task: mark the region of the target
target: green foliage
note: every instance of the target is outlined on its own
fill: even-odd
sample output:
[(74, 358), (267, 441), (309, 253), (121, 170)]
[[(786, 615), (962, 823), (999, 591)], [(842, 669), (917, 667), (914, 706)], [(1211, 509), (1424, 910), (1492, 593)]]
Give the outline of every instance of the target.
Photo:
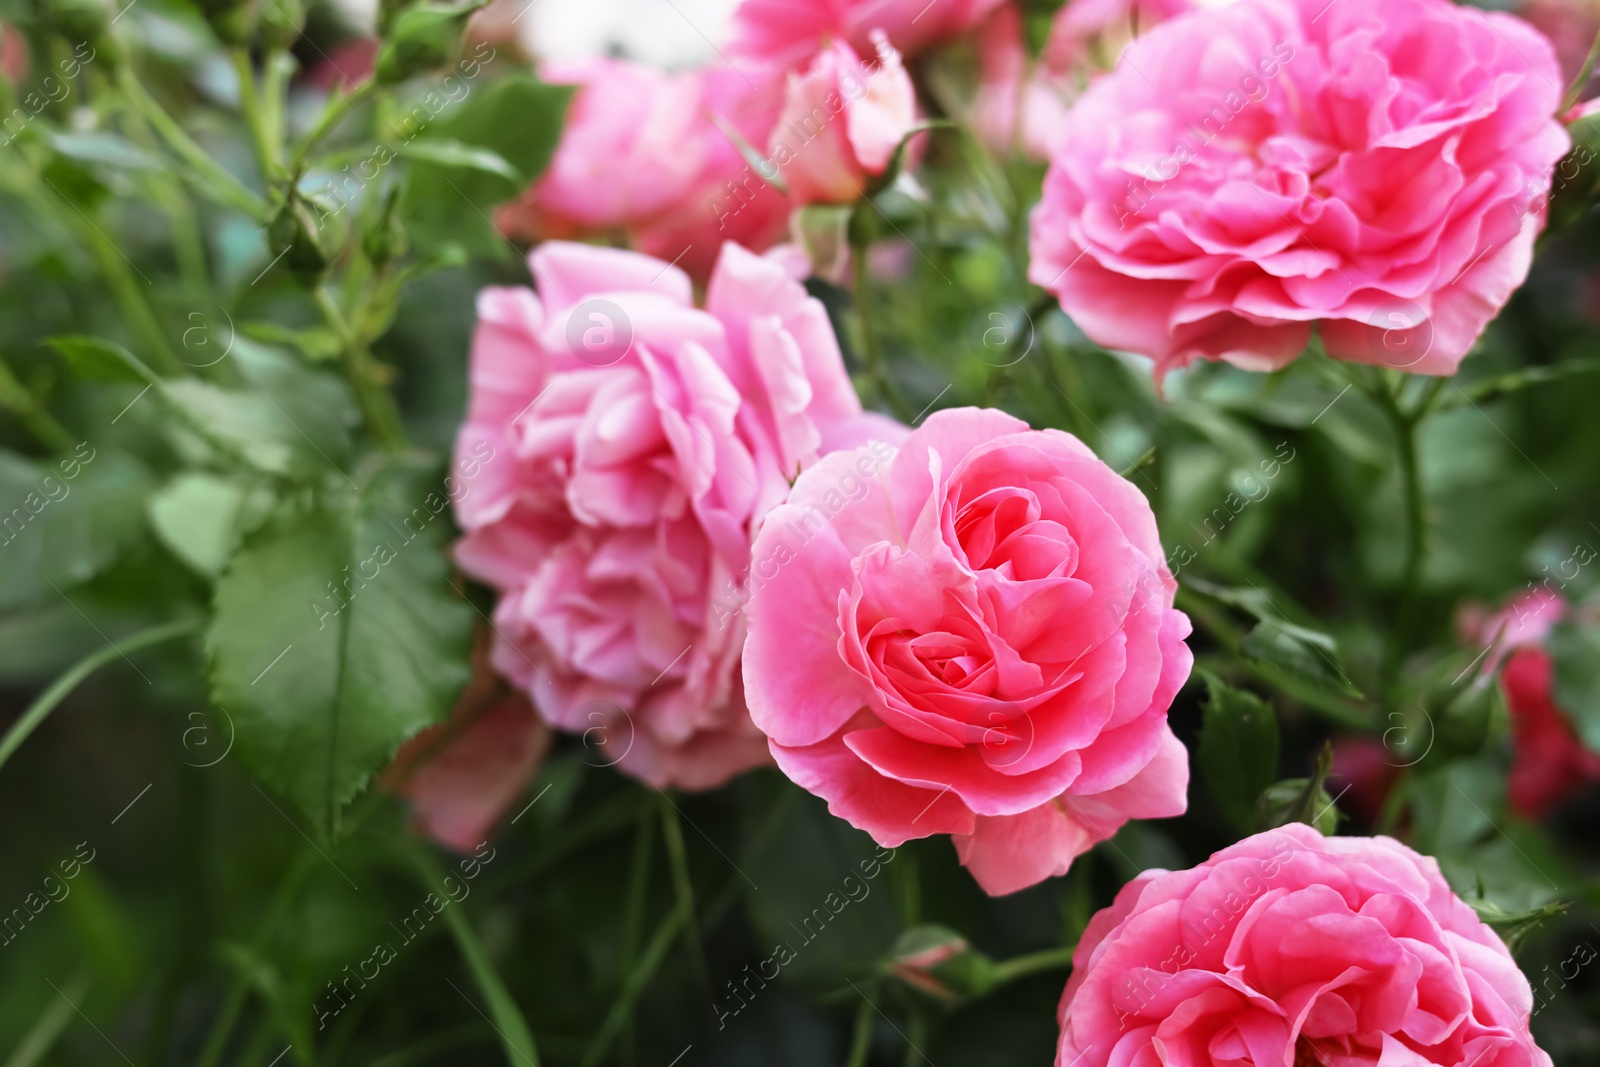
[(1228, 686), (1215, 676), (1204, 674), (1209, 692), (1196, 757), (1212, 794), (1229, 818), (1244, 832), (1253, 828), (1257, 800), (1276, 778), (1279, 747), (1278, 723), (1271, 707), (1251, 693)]
[(1580, 737), (1591, 751), (1600, 752), (1600, 626), (1579, 622), (1562, 622), (1555, 627), (1550, 638), (1550, 647), (1554, 663), (1554, 695), (1560, 706), (1569, 712)]
[(448, 506), (441, 472), (430, 465), (395, 459), (366, 474), (358, 490), (330, 489), (308, 501), (286, 500), (266, 524), (248, 537), (217, 582), (214, 621), (207, 635), (213, 698), (237, 723), (237, 757), (252, 774), (293, 804), (322, 838), (336, 834), (342, 811), (411, 735), (444, 718), (467, 678), (473, 614), (451, 588), (442, 552), (449, 525), (439, 514)]

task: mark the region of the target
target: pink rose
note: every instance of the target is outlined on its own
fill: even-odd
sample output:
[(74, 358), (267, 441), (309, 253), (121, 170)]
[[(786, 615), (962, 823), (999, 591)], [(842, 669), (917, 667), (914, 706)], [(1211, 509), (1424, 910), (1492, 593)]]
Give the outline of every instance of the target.
[(1255, 1065), (1337, 1067), (1549, 1067), (1551, 1059), (1534, 1044), (1527, 1025), (1534, 1002), (1529, 984), (1501, 940), (1446, 884), (1436, 862), (1387, 837), (1325, 837), (1298, 823), (1247, 838), (1188, 871), (1147, 870), (1121, 889), (1113, 904), (1093, 917), (1077, 947), (1060, 1011), (1062, 1031), (1056, 1067)]
[(1073, 79), (1042, 62), (1030, 59), (1023, 37), (1021, 19), (1016, 7), (1008, 5), (997, 10), (984, 25), (977, 38), (979, 83), (969, 119), (977, 136), (990, 149), (1001, 154), (1018, 153), (1034, 159), (1046, 159), (1055, 137), (1066, 120), (1067, 103), (1073, 94)]
[(1147, 500), (1074, 437), (1056, 430), (1036, 432), (1004, 412), (968, 408), (937, 412), (894, 453), (881, 445), (828, 456), (801, 475), (785, 504), (771, 512), (755, 543), (744, 680), (751, 713), (784, 773), (887, 848), (936, 833), (953, 834), (960, 859), (989, 894), (1006, 894), (1067, 870), (1072, 860), (1129, 820), (1181, 814), (1186, 809), (1187, 756), (1167, 724), (1167, 708), (1191, 670), (1188, 618), (1172, 608), (1175, 591)]
[(455, 550), (465, 572), (499, 591), (493, 667), (531, 695), (541, 714), (556, 727), (583, 733), (600, 758), (660, 787), (709, 788), (766, 759), (764, 743), (745, 710), (738, 668), (744, 630), (740, 602), (753, 531), (798, 474), (829, 449), (859, 445), (871, 434), (898, 436), (889, 420), (862, 415), (824, 309), (782, 267), (725, 244), (702, 311), (693, 305), (689, 277), (669, 264), (635, 253), (557, 242), (539, 247), (529, 259), (540, 290), (493, 288), (482, 292), (472, 356), (470, 407), (457, 442), (457, 520), (466, 534)]
[(541, 73), (549, 82), (578, 85), (563, 134), (548, 169), (520, 201), (501, 210), (501, 229), (532, 240), (624, 235), (640, 250), (678, 264), (700, 281), (709, 276), (723, 241), (731, 240), (764, 251), (786, 233), (788, 206), (783, 196), (752, 173), (729, 132), (752, 145), (765, 145), (781, 104), (783, 81), (776, 73), (715, 68), (671, 74), (630, 62), (606, 59), (568, 67), (547, 66)]
[(880, 37), (876, 60), (869, 68), (848, 44), (837, 42), (817, 56), (803, 72), (790, 73), (783, 110), (772, 132), (768, 157), (778, 170), (794, 203), (853, 203), (865, 195), (870, 178), (882, 175), (916, 120), (915, 91), (897, 52)]
[(1551, 43), (1517, 18), (1434, 0), (1242, 0), (1167, 21), (1129, 46), (1118, 69), (1091, 85), (1068, 114), (1032, 225), (1031, 279), (1060, 296), (1062, 306), (1097, 343), (1153, 357), (1158, 375), (1204, 357), (1262, 370), (1282, 367), (1306, 348), (1314, 323), (1330, 356), (1430, 374), (1450, 374), (1526, 274), (1555, 164), (1571, 143), (1555, 116), (1563, 88)]
[(1005, 0), (743, 0), (733, 14), (734, 55), (785, 66), (799, 64), (823, 48), (828, 38), (840, 38), (863, 52), (871, 49), (871, 32), (881, 29), (896, 48), (910, 55), (974, 27)]

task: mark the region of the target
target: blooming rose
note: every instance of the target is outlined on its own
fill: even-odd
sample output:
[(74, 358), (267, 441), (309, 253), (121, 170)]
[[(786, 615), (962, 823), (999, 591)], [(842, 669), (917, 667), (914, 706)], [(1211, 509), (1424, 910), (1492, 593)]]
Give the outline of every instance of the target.
[(1249, 837), (1185, 871), (1146, 870), (1121, 890), (1112, 905), (1093, 916), (1075, 951), (1072, 974), (1061, 1003), (1058, 1066), (1275, 1067), (1549, 1067), (1551, 1059), (1535, 1045), (1527, 1026), (1534, 1000), (1528, 983), (1500, 938), (1448, 887), (1434, 861), (1387, 837), (1323, 837), (1309, 827), (1296, 824)]
[(1167, 709), (1191, 669), (1188, 618), (1172, 608), (1176, 585), (1164, 562), (1152, 511), (1143, 496), (1074, 437), (1056, 430), (1036, 432), (1004, 412), (968, 408), (936, 412), (892, 457), (869, 448), (827, 456), (800, 476), (787, 502), (770, 514), (755, 543), (744, 680), (751, 713), (784, 773), (887, 848), (935, 833), (953, 834), (961, 860), (989, 894), (1009, 893), (1066, 871), (1074, 858), (1133, 818), (1173, 816), (1186, 810), (1187, 754), (1167, 725)]
[(782, 65), (796, 65), (822, 49), (829, 38), (839, 38), (864, 51), (871, 47), (871, 32), (881, 29), (896, 48), (910, 55), (977, 25), (1005, 0), (742, 0), (733, 15), (734, 55)]
[(540, 289), (492, 288), (482, 293), (472, 356), (470, 409), (457, 441), (457, 468), (468, 488), (455, 505), (464, 536), (455, 553), (465, 572), (499, 590), (493, 666), (529, 693), (543, 716), (558, 728), (583, 732), (602, 758), (658, 786), (708, 788), (765, 759), (765, 745), (745, 711), (738, 670), (743, 615), (727, 608), (747, 568), (752, 533), (795, 476), (828, 450), (898, 433), (885, 419), (862, 415), (824, 309), (778, 265), (727, 243), (711, 280), (705, 311), (693, 306), (688, 276), (667, 264), (636, 253), (556, 242), (539, 247), (529, 260)]
[(1431, 374), (1450, 374), (1526, 274), (1554, 165), (1570, 144), (1555, 116), (1561, 97), (1561, 74), (1550, 42), (1513, 16), (1432, 0), (1242, 0), (1167, 21), (1130, 45), (1117, 69), (1088, 88), (1067, 117), (1032, 225), (1031, 279), (1058, 295), (1064, 308), (1097, 343), (1153, 357), (1158, 375), (1199, 358), (1224, 359), (1250, 369), (1280, 368), (1304, 350), (1315, 322), (1330, 356)]
[(1510, 803), (1524, 818), (1539, 819), (1584, 787), (1600, 779), (1600, 756), (1586, 748), (1578, 737), (1570, 716), (1555, 703), (1553, 691), (1553, 659), (1544, 646), (1552, 628), (1568, 610), (1565, 601), (1547, 587), (1522, 595), (1503, 610), (1485, 617), (1475, 612), (1464, 613), (1464, 622), (1472, 637), (1485, 644), (1496, 643), (1485, 669), (1499, 668), (1501, 685), (1511, 717), (1513, 762), (1507, 785)]
[(879, 36), (876, 64), (870, 69), (847, 43), (837, 41), (816, 57), (804, 71), (790, 74), (782, 113), (771, 135), (769, 154), (795, 203), (853, 203), (865, 194), (869, 178), (884, 174), (896, 149), (916, 122), (915, 90), (897, 52)]
[(560, 142), (546, 172), (518, 202), (501, 210), (500, 225), (507, 232), (533, 240), (590, 236), (626, 236), (637, 249), (678, 264), (700, 281), (709, 276), (723, 241), (732, 240), (759, 251), (768, 248), (786, 232), (788, 205), (782, 195), (751, 172), (730, 133), (752, 145), (765, 145), (782, 101), (783, 80), (777, 74), (720, 68), (668, 73), (635, 63), (607, 59), (571, 66), (547, 65), (541, 72), (547, 81), (578, 86)]

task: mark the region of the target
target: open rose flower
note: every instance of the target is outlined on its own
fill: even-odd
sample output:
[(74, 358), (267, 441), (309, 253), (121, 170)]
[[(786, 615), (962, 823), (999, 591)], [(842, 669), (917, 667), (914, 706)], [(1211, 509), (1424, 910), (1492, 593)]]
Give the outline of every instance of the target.
[(1188, 871), (1147, 870), (1121, 889), (1112, 905), (1092, 918), (1074, 953), (1073, 971), (1061, 1003), (1061, 1037), (1056, 1067), (1215, 1067), (1550, 1067), (1551, 1058), (1536, 1046), (1528, 1029), (1533, 992), (1503, 942), (1445, 882), (1436, 862), (1389, 838), (1325, 837), (1298, 823), (1247, 838)]
[(1032, 224), (1031, 280), (1057, 294), (1065, 311), (1099, 344), (1150, 356), (1159, 375), (1197, 359), (1222, 359), (1253, 370), (1281, 368), (1306, 348), (1314, 323), (1333, 357), (1429, 374), (1450, 374), (1526, 275), (1555, 165), (1570, 143), (1556, 116), (1563, 87), (1551, 43), (1516, 17), (1433, 0), (1241, 0), (1168, 20), (1130, 45), (1116, 71), (1092, 83), (1067, 116)]
[(738, 667), (745, 624), (738, 600), (754, 530), (799, 473), (830, 449), (854, 447), (873, 435), (894, 439), (900, 430), (882, 417), (862, 415), (824, 309), (778, 264), (725, 244), (702, 311), (692, 304), (690, 279), (676, 267), (636, 253), (553, 241), (529, 258), (539, 289), (491, 288), (481, 294), (472, 358), (470, 407), (456, 446), (460, 462), (482, 468), (455, 512), (465, 535), (455, 552), (465, 572), (499, 590), (493, 667), (527, 692), (551, 725), (584, 734), (597, 763), (615, 764), (659, 787), (709, 788), (766, 759), (765, 743), (745, 712)]
[(1541, 818), (1588, 785), (1600, 780), (1600, 756), (1586, 748), (1577, 734), (1570, 716), (1555, 703), (1553, 688), (1554, 662), (1545, 644), (1551, 629), (1568, 611), (1565, 600), (1547, 588), (1520, 595), (1501, 611), (1486, 615), (1481, 612), (1464, 612), (1463, 623), (1470, 640), (1496, 647), (1484, 669), (1500, 668), (1500, 682), (1511, 718), (1513, 762), (1506, 786), (1512, 807), (1527, 819)]
[(962, 861), (989, 894), (1010, 893), (1068, 869), (1073, 859), (1132, 819), (1173, 816), (1186, 810), (1187, 757), (1167, 724), (1167, 709), (1192, 668), (1187, 617), (1172, 608), (1175, 591), (1147, 500), (1074, 437), (1055, 430), (1037, 432), (1003, 412), (968, 408), (936, 412), (891, 456), (869, 447), (827, 456), (800, 476), (787, 502), (770, 514), (755, 543), (744, 682), (751, 712), (783, 772), (886, 847), (941, 832), (952, 835)]
[(772, 133), (769, 154), (795, 204), (827, 203), (848, 204), (864, 197), (870, 178), (884, 174), (896, 150), (912, 128), (916, 118), (915, 91), (897, 52), (879, 37), (874, 64), (866, 65), (851, 47), (840, 40), (818, 55), (804, 71), (789, 74), (783, 110)]
[(881, 30), (898, 50), (910, 55), (974, 27), (1006, 0), (742, 0), (734, 14), (734, 55), (783, 66), (799, 64), (825, 47), (830, 38), (839, 38), (864, 52), (872, 48), (872, 31)]
[(762, 252), (786, 234), (788, 206), (784, 196), (751, 172), (732, 137), (757, 145), (766, 143), (782, 102), (783, 80), (779, 74), (717, 68), (670, 73), (627, 61), (606, 59), (570, 66), (547, 65), (541, 73), (550, 82), (578, 86), (561, 139), (546, 173), (519, 200), (501, 209), (498, 222), (506, 232), (532, 240), (597, 236), (626, 238), (636, 249), (676, 263), (700, 281), (708, 277), (724, 241), (735, 241)]

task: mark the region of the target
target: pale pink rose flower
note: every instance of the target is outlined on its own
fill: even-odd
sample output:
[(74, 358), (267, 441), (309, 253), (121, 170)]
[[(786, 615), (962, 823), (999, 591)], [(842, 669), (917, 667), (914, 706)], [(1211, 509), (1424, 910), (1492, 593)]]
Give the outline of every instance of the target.
[(583, 734), (597, 764), (613, 764), (659, 787), (711, 788), (768, 757), (745, 709), (738, 665), (744, 634), (743, 591), (752, 535), (795, 477), (828, 451), (902, 433), (891, 421), (861, 412), (825, 311), (777, 262), (725, 243), (702, 310), (694, 305), (688, 275), (670, 264), (635, 253), (552, 241), (529, 257), (538, 288), (491, 288), (481, 294), (472, 356), (470, 406), (457, 442), (458, 463), (480, 468), (455, 505), (463, 536), (455, 555), (466, 573), (499, 591), (492, 665), (530, 695), (542, 716), (557, 728)]
[(733, 240), (760, 252), (787, 233), (788, 201), (749, 167), (740, 146), (764, 146), (781, 107), (784, 82), (780, 72), (718, 67), (672, 73), (622, 60), (605, 59), (573, 65), (545, 65), (540, 74), (551, 83), (578, 85), (560, 142), (546, 171), (521, 199), (501, 209), (497, 221), (505, 232), (532, 240), (596, 237), (626, 239), (636, 249), (677, 263), (699, 281), (707, 279), (724, 241)]
[(1466, 604), (1459, 610), (1456, 621), (1457, 634), (1464, 644), (1493, 646), (1494, 650), (1484, 664), (1483, 670), (1492, 672), (1509, 652), (1522, 648), (1542, 646), (1551, 630), (1567, 611), (1567, 602), (1558, 594), (1547, 587), (1542, 586), (1522, 593), (1498, 610), (1492, 610), (1480, 604)]
[(848, 204), (863, 198), (871, 180), (885, 173), (896, 150), (916, 123), (915, 91), (897, 52), (880, 37), (875, 58), (869, 65), (847, 44), (839, 40), (813, 59), (804, 70), (789, 74), (783, 109), (771, 135), (767, 156), (778, 172), (794, 205), (819, 203)]
[(737, 57), (785, 66), (798, 65), (825, 47), (831, 38), (840, 38), (862, 52), (872, 49), (871, 34), (876, 30), (884, 31), (893, 46), (908, 56), (945, 41), (975, 26), (1006, 0), (743, 0), (734, 12), (732, 52)]
[(1116, 71), (1092, 83), (1067, 116), (1032, 224), (1031, 280), (1057, 294), (1065, 311), (1099, 344), (1151, 356), (1158, 376), (1198, 359), (1223, 359), (1249, 369), (1276, 370), (1301, 354), (1317, 324), (1324, 347), (1335, 358), (1430, 374), (1450, 374), (1527, 273), (1554, 165), (1571, 143), (1555, 116), (1563, 90), (1551, 43), (1517, 17), (1433, 0), (1241, 0), (1166, 21), (1130, 45)]
[(936, 834), (952, 834), (961, 860), (989, 894), (1010, 893), (1067, 870), (1073, 859), (1134, 818), (1170, 817), (1186, 810), (1188, 756), (1167, 725), (1167, 709), (1191, 670), (1188, 618), (1172, 608), (1175, 590), (1148, 502), (1074, 437), (1056, 430), (1036, 432), (1004, 412), (968, 408), (936, 412), (894, 452), (873, 446), (830, 455), (801, 475), (785, 504), (770, 513), (755, 543), (744, 680), (751, 714), (783, 772), (885, 847)]
[(454, 722), (425, 731), (405, 744), (385, 776), (393, 780), (395, 791), (411, 803), (417, 829), (440, 843), (464, 853), (489, 839), (494, 826), (522, 793), (548, 751), (552, 737), (550, 728), (536, 715), (525, 694), (508, 692), (493, 700), (464, 726)]
[(1115, 66), (1123, 50), (1132, 39), (1167, 20), (1196, 9), (1223, 6), (1229, 0), (1073, 0), (1059, 9), (1052, 22), (1050, 33), (1042, 54), (1047, 65), (1056, 71), (1077, 71), (1081, 77), (1087, 77), (1092, 68), (1110, 69)]
[(1017, 154), (1040, 160), (1048, 158), (1050, 149), (1065, 120), (1069, 102), (1075, 94), (1075, 81), (1070, 75), (1053, 69), (1046, 61), (1030, 59), (1024, 42), (1020, 16), (1016, 8), (1007, 4), (996, 11), (978, 32), (977, 47), (979, 82), (968, 119), (979, 139), (994, 152), (1004, 155)]
[(1276, 1067), (1551, 1067), (1528, 1030), (1534, 994), (1504, 943), (1446, 883), (1436, 862), (1387, 837), (1324, 837), (1306, 825), (1296, 824), (1248, 837), (1186, 871), (1145, 870), (1119, 892), (1113, 904), (1092, 917), (1077, 947), (1061, 1006), (1057, 1067), (1265, 1065)]

